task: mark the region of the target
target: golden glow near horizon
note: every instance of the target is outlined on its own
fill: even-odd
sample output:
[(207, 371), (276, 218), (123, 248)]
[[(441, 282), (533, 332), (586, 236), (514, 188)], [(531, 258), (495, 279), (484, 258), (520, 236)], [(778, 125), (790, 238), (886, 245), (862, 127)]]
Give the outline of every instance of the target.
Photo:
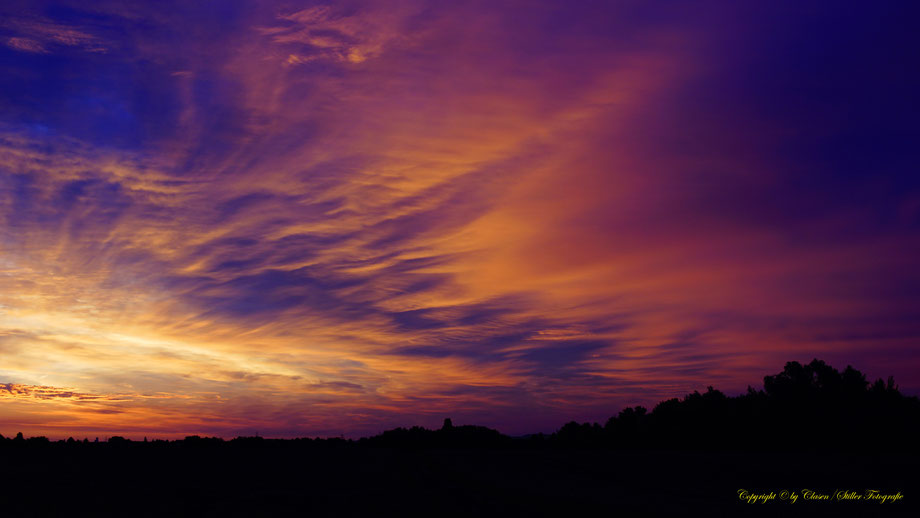
[[(550, 7), (437, 5), (408, 1), (392, 5), (239, 7), (232, 15), (96, 6), (96, 21), (20, 14), (3, 23), (12, 70), (28, 82), (45, 69), (55, 90), (30, 114), (0, 119), (0, 432), (54, 437), (223, 435), (362, 435), (398, 425), (436, 424), (448, 415), (514, 432), (547, 430), (570, 419), (602, 419), (628, 404), (648, 404), (711, 384), (740, 389), (792, 359), (868, 357), (863, 335), (891, 351), (910, 347), (915, 323), (890, 316), (900, 301), (873, 294), (879, 272), (902, 272), (912, 263), (916, 236), (895, 232), (828, 240), (802, 238), (787, 229), (827, 236), (863, 221), (870, 207), (838, 207), (796, 222), (758, 197), (806, 170), (773, 153), (789, 138), (786, 122), (735, 119), (723, 112), (697, 113), (683, 106), (719, 67), (705, 20), (683, 26), (652, 20), (632, 30), (630, 8), (570, 14), (561, 21)], [(871, 364), (869, 374), (899, 372), (892, 362)], [(76, 63), (74, 73), (61, 70), (55, 59)]]

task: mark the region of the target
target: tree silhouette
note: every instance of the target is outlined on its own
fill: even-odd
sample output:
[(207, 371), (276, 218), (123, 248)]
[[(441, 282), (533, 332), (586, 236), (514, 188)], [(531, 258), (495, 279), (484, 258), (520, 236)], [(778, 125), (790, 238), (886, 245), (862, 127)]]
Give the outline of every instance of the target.
[(624, 449), (643, 448), (710, 449), (770, 449), (774, 448), (829, 449), (859, 441), (870, 441), (875, 448), (917, 448), (910, 438), (920, 433), (920, 399), (902, 395), (892, 377), (885, 382), (880, 379), (870, 385), (864, 374), (850, 366), (841, 373), (823, 361), (815, 359), (806, 365), (791, 360), (779, 374), (765, 376), (763, 390), (748, 389), (744, 395), (729, 397), (710, 386), (705, 393), (694, 392), (681, 399), (674, 398), (660, 402), (649, 414), (643, 407), (627, 407), (606, 422), (601, 438), (593, 431), (597, 425), (568, 423), (552, 436), (553, 441), (563, 444), (588, 446), (602, 443), (608, 447)]

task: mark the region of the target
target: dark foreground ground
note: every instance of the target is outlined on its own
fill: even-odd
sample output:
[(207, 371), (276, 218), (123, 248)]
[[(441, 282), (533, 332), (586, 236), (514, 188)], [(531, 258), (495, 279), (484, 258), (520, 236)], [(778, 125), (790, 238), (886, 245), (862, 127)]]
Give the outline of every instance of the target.
[[(306, 447), (255, 445), (243, 447), (123, 446), (100, 443), (67, 448), (43, 447), (7, 448), (0, 452), (3, 477), (0, 487), (0, 516), (193, 516), (197, 517), (250, 516), (629, 516), (919, 516), (918, 453), (873, 455), (872, 445), (854, 444), (851, 449), (819, 453), (747, 452), (629, 452), (598, 449), (450, 449), (376, 448), (345, 443)], [(893, 503), (805, 500), (803, 489), (832, 495), (838, 489), (863, 494), (870, 489), (891, 494), (900, 492), (904, 498)], [(776, 500), (761, 504), (745, 504), (738, 498), (739, 489), (761, 494), (775, 492)], [(783, 489), (800, 495), (794, 504), (780, 500)]]

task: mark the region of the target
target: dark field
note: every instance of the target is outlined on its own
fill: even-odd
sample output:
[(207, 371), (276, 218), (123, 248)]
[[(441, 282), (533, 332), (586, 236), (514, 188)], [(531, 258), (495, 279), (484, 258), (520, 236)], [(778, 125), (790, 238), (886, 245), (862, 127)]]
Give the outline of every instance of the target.
[[(602, 449), (535, 448), (527, 446), (493, 449), (381, 448), (341, 441), (251, 441), (247, 444), (179, 441), (171, 443), (26, 444), (3, 449), (2, 516), (584, 516), (739, 516), (915, 516), (920, 490), (916, 471), (918, 454), (873, 456), (870, 445), (854, 444), (851, 450), (816, 452), (631, 452)], [(739, 488), (758, 493), (811, 490), (832, 495), (837, 490), (900, 492), (905, 498), (895, 503), (807, 501), (746, 504), (737, 497)]]

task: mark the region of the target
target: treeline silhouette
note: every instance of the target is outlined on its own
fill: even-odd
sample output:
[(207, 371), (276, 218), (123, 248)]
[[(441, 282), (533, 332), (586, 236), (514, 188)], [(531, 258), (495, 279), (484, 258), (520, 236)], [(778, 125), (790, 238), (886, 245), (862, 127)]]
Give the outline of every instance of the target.
[(53, 442), (44, 437), (24, 438), (20, 432), (15, 438), (0, 437), (0, 449), (34, 447), (96, 448), (99, 444), (111, 449), (163, 448), (198, 449), (231, 448), (344, 448), (353, 446), (412, 448), (608, 448), (624, 450), (769, 449), (825, 449), (851, 445), (880, 449), (903, 448), (917, 449), (920, 432), (920, 398), (901, 394), (892, 377), (870, 383), (864, 374), (849, 365), (841, 372), (821, 360), (815, 359), (809, 363), (788, 362), (781, 373), (765, 376), (761, 391), (748, 387), (747, 393), (731, 397), (713, 388), (660, 402), (650, 411), (641, 406), (625, 408), (603, 424), (570, 422), (554, 433), (512, 438), (488, 427), (470, 425), (454, 426), (448, 417), (440, 429), (433, 430), (418, 426), (392, 429), (375, 436), (356, 440), (333, 438), (266, 439), (261, 437), (239, 437), (227, 441), (214, 437), (189, 436), (182, 440), (132, 441), (118, 435), (102, 442), (70, 439)]
[(746, 394), (730, 397), (710, 386), (704, 394), (697, 391), (680, 399), (674, 398), (658, 403), (651, 412), (640, 406), (626, 408), (603, 424), (569, 422), (551, 437), (563, 444), (586, 445), (607, 445), (620, 448), (694, 449), (698, 448), (745, 449), (761, 450), (777, 448), (816, 449), (837, 448), (848, 445), (854, 448), (918, 448), (916, 439), (920, 434), (920, 399), (901, 394), (891, 376), (886, 382), (880, 379), (870, 384), (863, 373), (849, 366), (841, 372), (821, 360), (815, 359), (809, 363), (788, 362), (781, 373), (765, 377), (762, 391), (748, 387)]
[[(0, 516), (30, 517), (295, 516), (620, 516), (737, 516), (760, 512), (759, 516), (848, 516), (853, 515), (918, 516), (913, 502), (920, 491), (917, 469), (920, 455), (915, 446), (920, 410), (917, 398), (901, 395), (893, 381), (868, 383), (863, 374), (849, 367), (840, 373), (817, 359), (805, 366), (791, 361), (780, 374), (765, 377), (763, 389), (730, 398), (714, 389), (659, 403), (650, 412), (640, 407), (627, 408), (603, 423), (568, 423), (554, 433), (512, 438), (482, 426), (456, 426), (447, 418), (439, 429), (399, 428), (365, 439), (270, 439), (259, 437), (222, 438), (190, 436), (180, 440), (131, 440), (121, 437), (56, 441), (19, 434), (0, 440), (0, 459), (5, 475), (0, 488)], [(881, 508), (871, 503), (831, 505), (753, 506), (738, 500), (738, 489), (759, 490), (774, 488), (902, 492), (907, 500)]]

